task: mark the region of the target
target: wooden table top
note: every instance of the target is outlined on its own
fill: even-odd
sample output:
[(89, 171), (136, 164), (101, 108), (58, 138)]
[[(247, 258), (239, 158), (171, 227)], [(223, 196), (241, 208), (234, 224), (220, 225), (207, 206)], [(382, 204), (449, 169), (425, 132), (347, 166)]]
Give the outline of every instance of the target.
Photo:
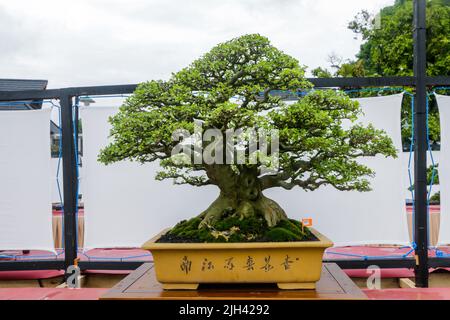
[(312, 299), (327, 300), (367, 299), (367, 297), (341, 269), (335, 263), (323, 264), (322, 275), (320, 280), (317, 284), (316, 290), (279, 290), (276, 285), (254, 284), (235, 284), (225, 285), (221, 284), (207, 285), (200, 285), (199, 290), (163, 290), (161, 285), (156, 279), (154, 269), (152, 263), (145, 263), (100, 297), (101, 300), (280, 300), (308, 300)]

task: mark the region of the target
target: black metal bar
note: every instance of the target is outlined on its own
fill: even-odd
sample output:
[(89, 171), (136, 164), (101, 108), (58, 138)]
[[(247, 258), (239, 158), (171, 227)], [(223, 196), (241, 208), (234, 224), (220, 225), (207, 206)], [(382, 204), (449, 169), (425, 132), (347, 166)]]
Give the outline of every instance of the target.
[[(67, 263), (63, 260), (38, 260), (26, 259), (28, 260), (17, 261), (19, 260), (11, 261), (0, 261), (0, 271), (23, 270), (65, 270)], [(100, 260), (96, 261), (80, 261), (78, 265), (81, 270), (132, 270), (136, 269), (144, 263), (148, 263), (150, 261), (111, 261)]]
[(426, 101), (427, 97), (426, 76), (426, 0), (415, 0), (414, 5), (414, 72), (416, 79), (415, 118), (415, 151), (414, 156), (415, 172), (414, 176), (415, 182), (415, 215), (414, 219), (415, 223), (415, 242), (417, 247), (415, 251), (416, 262), (415, 271), (415, 281), (417, 287), (428, 287), (428, 219), (427, 196), (427, 160), (426, 156), (427, 150), (427, 142), (426, 128), (427, 124), (426, 113)]
[(46, 99), (58, 99), (61, 94), (62, 89), (51, 89), (49, 90), (36, 90), (14, 91), (0, 91), (0, 101), (21, 101), (33, 99), (37, 99), (41, 100)]
[(113, 85), (101, 86), (81, 87), (77, 87), (58, 89), (43, 90), (11, 91), (0, 91), (0, 101), (8, 101), (38, 99), (57, 99), (63, 94), (71, 96), (98, 95), (121, 94), (126, 94), (134, 92), (138, 84), (128, 84), (126, 85)]
[[(320, 88), (329, 87), (372, 87), (395, 86), (410, 86), (412, 87), (416, 85), (416, 77), (355, 77), (353, 78), (309, 78), (308, 80), (313, 83), (316, 87)], [(425, 81), (427, 86), (443, 86), (450, 85), (450, 76), (436, 76), (434, 77), (425, 77)]]
[[(343, 269), (365, 269), (370, 266), (375, 265), (381, 268), (406, 268), (411, 269), (415, 267), (415, 259), (408, 258), (386, 259), (378, 259), (372, 258), (367, 260), (361, 259), (327, 259), (323, 261), (326, 263), (336, 263)], [(0, 271), (21, 270), (64, 270), (65, 264), (63, 260), (28, 260), (26, 261), (0, 261)], [(148, 261), (82, 261), (78, 263), (81, 270), (134, 270), (144, 263), (148, 263)], [(443, 267), (447, 268), (450, 267), (450, 257), (442, 258), (434, 257), (429, 259), (429, 268), (436, 268)]]
[[(380, 259), (370, 258), (372, 259), (328, 259), (324, 260), (325, 263), (336, 263), (343, 269), (365, 269), (371, 265), (375, 265), (381, 268), (407, 268), (411, 269), (415, 267), (415, 259), (408, 258), (384, 259), (380, 258)], [(65, 266), (64, 260), (27, 260), (25, 261), (0, 261), (0, 271), (19, 270), (63, 270)], [(143, 263), (147, 263), (149, 261), (82, 261), (78, 263), (81, 270), (133, 270), (137, 268)], [(450, 267), (450, 257), (441, 258), (437, 257), (429, 258), (429, 267), (432, 268), (444, 267), (446, 268)]]
[(323, 261), (326, 263), (334, 263), (338, 264), (340, 268), (345, 269), (366, 269), (370, 266), (376, 266), (380, 268), (408, 268), (412, 269), (415, 265), (415, 259), (411, 258), (401, 258), (401, 257), (394, 259), (382, 259), (380, 256), (380, 259), (373, 258), (369, 259), (328, 259)]
[(429, 257), (428, 260), (428, 267), (431, 268), (449, 268), (450, 266), (450, 257)]
[[(79, 136), (79, 110), (78, 97), (74, 98), (77, 99), (75, 104), (74, 113), (74, 141), (76, 142), (75, 151), (76, 157), (78, 160), (78, 164), (80, 160), (80, 156), (79, 151), (80, 151)], [(75, 200), (78, 201), (78, 199)], [(78, 184), (78, 179), (77, 182)]]
[(427, 75), (426, 80), (427, 87), (428, 86), (446, 86), (450, 85), (450, 77), (448, 76), (440, 76), (428, 77)]
[(354, 77), (352, 78), (309, 78), (308, 80), (313, 83), (315, 87), (365, 87), (400, 86), (413, 86), (415, 83), (415, 77)]
[[(58, 99), (63, 92), (72, 96), (93, 95), (124, 94), (132, 93), (136, 88), (138, 84), (128, 84), (126, 85), (94, 86), (86, 87), (76, 87), (61, 89), (37, 90), (15, 91), (0, 91), (0, 101), (28, 100), (33, 99)], [(356, 87), (391, 86), (415, 86), (416, 82), (414, 77), (357, 77), (353, 78), (309, 78), (308, 80), (313, 83), (316, 87)], [(450, 85), (450, 76), (438, 76), (436, 77), (426, 77), (425, 80), (427, 86), (441, 86)]]
[(96, 95), (122, 94), (133, 93), (137, 86), (137, 84), (130, 84), (126, 85), (109, 85), (103, 86), (81, 87), (75, 87), (64, 89), (69, 92), (69, 94), (73, 96)]
[(78, 265), (81, 270), (134, 270), (141, 266), (143, 263), (147, 263), (150, 261), (80, 261)]
[(65, 260), (65, 268), (73, 264), (77, 256), (77, 248), (76, 233), (77, 229), (76, 220), (76, 192), (77, 186), (75, 154), (76, 154), (73, 133), (74, 133), (72, 103), (72, 97), (67, 94), (62, 94), (60, 98), (61, 115), (62, 139), (63, 174), (63, 183), (64, 203), (63, 207), (64, 211), (64, 238)]
[(0, 271), (4, 271), (19, 270), (17, 271), (26, 270), (60, 270), (64, 269), (65, 265), (64, 260), (31, 260), (18, 261), (0, 261)]

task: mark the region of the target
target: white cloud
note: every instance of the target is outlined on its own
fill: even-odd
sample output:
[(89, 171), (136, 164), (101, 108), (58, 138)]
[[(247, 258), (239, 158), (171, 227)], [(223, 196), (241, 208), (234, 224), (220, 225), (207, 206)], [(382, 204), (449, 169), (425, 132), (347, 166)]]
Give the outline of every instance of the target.
[(346, 28), (348, 22), (363, 8), (373, 12), (384, 6), (392, 4), (394, 0), (226, 0), (171, 1), (167, 0), (81, 0), (77, 1), (61, 0), (28, 1), (24, 0), (0, 0), (0, 64), (1, 76), (5, 78), (31, 78), (48, 79), (50, 87), (105, 84), (134, 83), (152, 79), (166, 78), (218, 43), (246, 33), (259, 33), (268, 37), (274, 45), (295, 57), (303, 64), (311, 68), (327, 65), (327, 55), (334, 52), (346, 58), (352, 58), (359, 48), (359, 42), (353, 39), (353, 33)]

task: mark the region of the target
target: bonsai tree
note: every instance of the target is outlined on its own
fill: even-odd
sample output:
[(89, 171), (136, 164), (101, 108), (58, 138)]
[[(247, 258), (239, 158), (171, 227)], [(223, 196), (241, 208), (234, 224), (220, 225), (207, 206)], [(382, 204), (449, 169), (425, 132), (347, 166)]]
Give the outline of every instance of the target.
[[(358, 102), (352, 100), (343, 93), (330, 90), (314, 90), (312, 85), (305, 77), (305, 68), (295, 59), (272, 46), (267, 38), (252, 33), (218, 45), (189, 66), (174, 74), (166, 81), (151, 81), (141, 84), (121, 107), (119, 112), (111, 118), (113, 142), (102, 150), (98, 160), (106, 164), (126, 159), (141, 162), (160, 161), (161, 171), (157, 174), (156, 179), (173, 179), (176, 184), (187, 184), (199, 187), (209, 185), (217, 186), (220, 192), (218, 198), (203, 212), (193, 219), (179, 223), (169, 234), (181, 241), (254, 241), (262, 239), (280, 241), (305, 239), (309, 237), (308, 230), (288, 218), (281, 206), (264, 195), (264, 189), (281, 188), (288, 190), (298, 187), (312, 191), (328, 184), (339, 190), (370, 191), (369, 177), (375, 174), (371, 169), (357, 161), (360, 157), (380, 155), (396, 157), (396, 151), (391, 140), (383, 131), (375, 129), (372, 125), (364, 126), (356, 121), (361, 112)], [(265, 156), (258, 151), (244, 161), (237, 161), (236, 151), (227, 143), (218, 143), (218, 140), (193, 138), (199, 124), (203, 130), (214, 129), (225, 136), (229, 130), (258, 128), (268, 132), (277, 132), (278, 147), (267, 146), (270, 155)], [(199, 154), (194, 151), (199, 145), (204, 150), (214, 145), (213, 157), (221, 159), (235, 159), (232, 163), (204, 161), (195, 161)], [(286, 103), (279, 90), (303, 96), (293, 103)], [(250, 138), (248, 143), (236, 143), (248, 156), (254, 144)], [(175, 148), (187, 149), (193, 153), (181, 153), (185, 158), (173, 154)], [(176, 139), (178, 131), (183, 133), (183, 139)]]

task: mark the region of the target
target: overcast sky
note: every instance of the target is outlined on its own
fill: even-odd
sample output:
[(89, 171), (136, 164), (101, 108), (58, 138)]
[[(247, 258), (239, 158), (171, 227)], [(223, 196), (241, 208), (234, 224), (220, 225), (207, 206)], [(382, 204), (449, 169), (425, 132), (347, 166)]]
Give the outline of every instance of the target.
[(384, 6), (393, 4), (394, 0), (187, 0), (38, 0), (0, 0), (0, 78), (49, 79), (49, 88), (69, 86), (132, 83), (153, 79), (167, 79), (172, 72), (176, 72), (216, 44), (246, 33), (259, 33), (269, 38), (275, 46), (298, 59), (301, 63), (310, 67), (327, 66), (327, 56), (333, 52), (346, 58), (353, 58), (359, 47), (360, 40), (354, 40), (354, 34), (346, 28), (349, 21), (363, 8), (375, 13)]

